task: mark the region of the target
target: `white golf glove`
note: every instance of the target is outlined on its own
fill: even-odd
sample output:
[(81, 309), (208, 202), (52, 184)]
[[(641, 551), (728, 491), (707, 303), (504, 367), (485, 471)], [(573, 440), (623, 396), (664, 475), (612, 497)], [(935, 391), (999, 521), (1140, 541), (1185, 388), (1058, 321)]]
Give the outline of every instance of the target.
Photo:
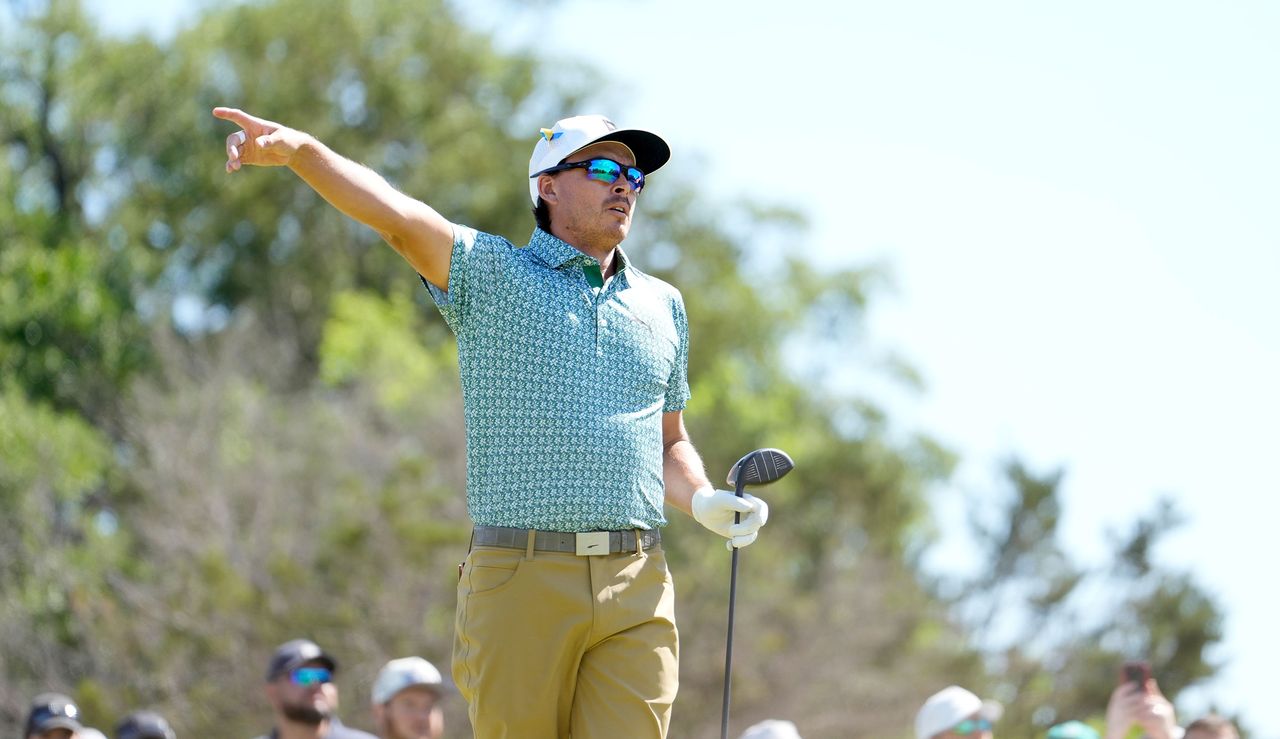
[[(706, 528), (728, 539), (727, 548), (743, 548), (756, 540), (759, 528), (767, 522), (769, 510), (766, 502), (745, 492), (740, 499), (733, 492), (714, 489), (708, 486), (698, 490), (693, 494), (691, 506), (694, 519)], [(735, 512), (741, 514), (739, 523), (734, 523)]]

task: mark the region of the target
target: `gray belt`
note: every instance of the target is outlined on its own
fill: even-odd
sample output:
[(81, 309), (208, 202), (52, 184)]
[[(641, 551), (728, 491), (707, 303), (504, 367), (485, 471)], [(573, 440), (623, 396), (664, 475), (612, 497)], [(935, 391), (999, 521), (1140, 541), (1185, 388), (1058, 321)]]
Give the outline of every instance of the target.
[[(660, 544), (660, 533), (657, 529), (645, 530), (605, 531), (576, 533), (570, 532), (534, 531), (534, 550), (539, 551), (573, 553), (586, 556), (612, 554), (637, 551), (636, 538), (639, 533), (641, 547), (646, 550), (654, 548)], [(475, 526), (473, 536), (473, 546), (487, 546), (520, 549), (527, 549), (529, 529), (492, 526)]]

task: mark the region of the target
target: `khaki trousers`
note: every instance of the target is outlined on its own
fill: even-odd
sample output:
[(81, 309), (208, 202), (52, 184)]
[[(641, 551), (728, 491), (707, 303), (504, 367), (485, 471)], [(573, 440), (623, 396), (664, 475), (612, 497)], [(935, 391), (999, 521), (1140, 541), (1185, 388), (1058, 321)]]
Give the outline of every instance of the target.
[(479, 739), (600, 739), (665, 737), (678, 684), (678, 638), (674, 618), (674, 588), (662, 549), (593, 556), (476, 546), (468, 555), (459, 580), (452, 668), (454, 680), (467, 705), (475, 737)]

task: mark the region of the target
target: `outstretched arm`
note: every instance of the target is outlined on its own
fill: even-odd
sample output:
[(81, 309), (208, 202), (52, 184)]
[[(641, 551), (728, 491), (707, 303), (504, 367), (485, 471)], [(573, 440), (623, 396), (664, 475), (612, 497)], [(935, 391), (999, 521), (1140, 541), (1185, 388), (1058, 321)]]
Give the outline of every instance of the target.
[(452, 227), (449, 221), (427, 205), (398, 191), (377, 173), (338, 154), (310, 135), (232, 108), (219, 107), (212, 110), (215, 117), (232, 122), (241, 128), (226, 138), (227, 173), (237, 172), (244, 165), (289, 167), (328, 202), (350, 217), (372, 228), (428, 281), (443, 290), (447, 290), (450, 259), (453, 245)]

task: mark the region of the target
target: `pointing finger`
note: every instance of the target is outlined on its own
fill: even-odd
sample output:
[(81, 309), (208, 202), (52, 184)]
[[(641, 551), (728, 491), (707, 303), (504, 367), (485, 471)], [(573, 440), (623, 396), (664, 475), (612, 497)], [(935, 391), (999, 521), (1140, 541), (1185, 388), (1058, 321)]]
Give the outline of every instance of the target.
[(215, 117), (233, 122), (239, 125), (243, 128), (247, 128), (254, 125), (261, 125), (266, 122), (235, 108), (221, 107), (215, 107), (212, 112)]

